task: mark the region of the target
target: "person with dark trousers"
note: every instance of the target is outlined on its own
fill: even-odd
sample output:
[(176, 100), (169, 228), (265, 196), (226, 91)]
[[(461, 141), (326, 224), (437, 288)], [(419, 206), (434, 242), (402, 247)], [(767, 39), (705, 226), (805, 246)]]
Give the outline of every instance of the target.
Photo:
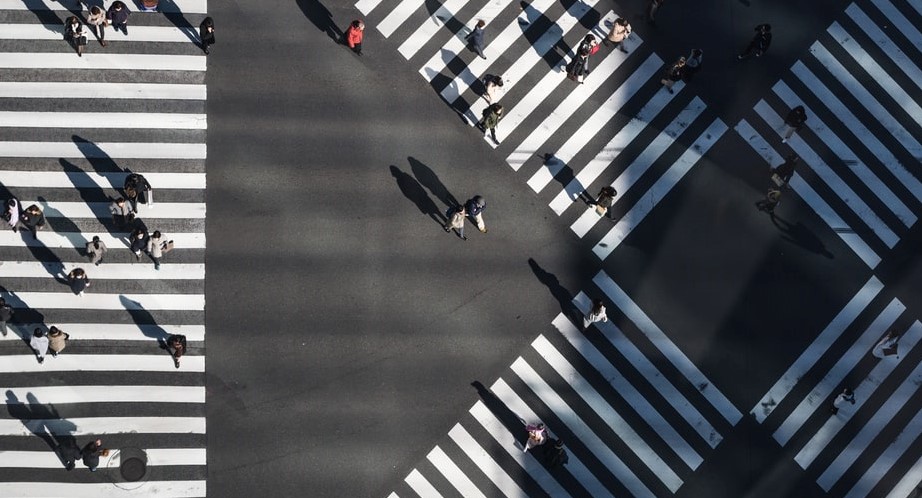
[(6, 223), (14, 232), (18, 232), (18, 228), (22, 212), (20, 202), (15, 198), (11, 198), (6, 203), (5, 208), (2, 214), (2, 218)]
[(29, 343), (35, 354), (39, 364), (43, 363), (49, 347), (49, 340), (41, 328), (35, 328)]
[(559, 439), (551, 439), (552, 444), (547, 444), (543, 446), (544, 453), (543, 454), (545, 464), (547, 468), (552, 470), (568, 463), (568, 455), (563, 446), (563, 442)]
[(353, 20), (345, 35), (347, 46), (355, 53), (360, 56), (363, 55), (362, 48), (365, 26), (363, 20)]
[(141, 227), (138, 227), (130, 234), (129, 239), (131, 251), (135, 254), (137, 261), (140, 261), (142, 251), (146, 250), (149, 240), (149, 234), (147, 230)]
[(23, 211), (20, 217), (20, 222), (17, 226), (20, 228), (25, 228), (33, 232), (33, 239), (37, 239), (37, 232), (45, 226), (45, 218), (41, 208), (34, 204)]
[(128, 19), (130, 15), (130, 12), (127, 7), (122, 1), (116, 0), (112, 4), (107, 11), (107, 19), (116, 31), (122, 30), (126, 37), (128, 33), (127, 28)]
[(770, 188), (767, 192), (765, 198), (756, 203), (756, 207), (761, 211), (766, 212), (772, 217), (774, 217), (774, 210), (780, 201), (781, 190), (774, 188)]
[(87, 39), (84, 33), (82, 24), (77, 16), (70, 16), (65, 23), (65, 37), (76, 51), (79, 57), (81, 57), (87, 44)]
[(12, 318), (15, 313), (13, 309), (10, 305), (6, 303), (5, 299), (0, 298), (0, 331), (4, 337), (8, 335), (8, 328), (7, 324)]
[(667, 90), (670, 94), (674, 94), (673, 85), (684, 78), (686, 67), (686, 61), (685, 57), (680, 57), (674, 64), (668, 67), (664, 73), (661, 83)]
[(484, 138), (489, 133), (494, 143), (498, 145), (499, 142), (496, 136), (495, 129), (498, 124), (504, 116), (503, 114), (504, 110), (503, 106), (497, 102), (484, 109), (481, 120), (478, 122), (477, 127), (484, 132)]
[(114, 226), (120, 230), (129, 227), (132, 223), (134, 221), (135, 213), (131, 206), (123, 197), (118, 197), (109, 207)]
[(124, 189), (125, 197), (131, 204), (132, 211), (138, 212), (138, 202), (151, 206), (152, 204), (152, 188), (150, 184), (143, 175), (136, 173), (131, 173), (127, 175), (124, 184)]
[(737, 56), (737, 59), (744, 59), (749, 57), (754, 53), (756, 57), (759, 57), (767, 51), (771, 43), (772, 37), (771, 28), (770, 24), (760, 24), (755, 29), (755, 35), (745, 50)]
[(86, 21), (96, 36), (100, 44), (105, 48), (108, 44), (105, 40), (105, 28), (107, 24), (106, 13), (98, 6), (91, 7), (88, 15)]
[(107, 252), (107, 246), (100, 240), (99, 236), (94, 236), (92, 240), (86, 244), (86, 253), (91, 259), (91, 263), (98, 267)]
[(184, 335), (175, 334), (169, 336), (167, 340), (167, 349), (173, 358), (175, 368), (180, 368), (180, 359), (185, 353), (187, 349), (187, 341)]
[(771, 169), (772, 179), (777, 187), (781, 187), (788, 184), (795, 171), (795, 168), (800, 158), (795, 154), (791, 154), (786, 157), (786, 161), (777, 167)]
[(88, 467), (91, 472), (95, 472), (99, 466), (100, 456), (107, 452), (101, 447), (102, 443), (100, 439), (97, 439), (89, 443), (83, 447), (81, 454), (84, 465)]
[(805, 109), (802, 105), (798, 105), (791, 110), (786, 117), (784, 122), (786, 129), (783, 135), (782, 143), (786, 143), (796, 131), (799, 131), (805, 123), (807, 117)]
[(605, 216), (607, 213), (610, 220), (615, 221), (615, 217), (611, 208), (613, 205), (615, 197), (618, 195), (617, 191), (611, 186), (605, 186), (601, 188), (596, 199), (589, 202), (589, 204), (595, 206), (596, 213), (600, 216)]
[(82, 296), (84, 292), (90, 285), (90, 281), (85, 271), (81, 268), (76, 268), (66, 275), (72, 291), (75, 295)]
[(468, 46), (479, 55), (482, 59), (486, 59), (483, 51), (484, 49), (484, 33), (485, 21), (479, 20), (474, 28), (466, 37), (466, 41), (468, 42)]
[(209, 47), (215, 43), (215, 37), (213, 19), (210, 17), (206, 17), (200, 25), (199, 31), (200, 35), (201, 47), (205, 54), (209, 54)]

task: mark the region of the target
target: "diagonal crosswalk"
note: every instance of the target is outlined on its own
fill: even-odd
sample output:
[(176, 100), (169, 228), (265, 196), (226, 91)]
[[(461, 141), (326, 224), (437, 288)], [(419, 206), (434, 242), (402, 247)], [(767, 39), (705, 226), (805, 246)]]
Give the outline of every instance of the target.
[[(57, 496), (86, 497), (159, 496), (206, 497), (205, 338), (205, 260), (206, 59), (196, 44), (196, 28), (208, 12), (206, 0), (173, 0), (161, 3), (161, 13), (132, 12), (130, 35), (107, 31), (108, 48), (98, 44), (92, 36), (82, 58), (61, 38), (63, 20), (72, 14), (70, 3), (51, 0), (0, 0), (0, 97), (16, 106), (0, 110), (0, 189), (4, 201), (14, 195), (24, 207), (34, 203), (42, 208), (47, 225), (36, 234), (0, 230), (0, 295), (16, 310), (7, 335), (0, 339), (0, 385), (8, 407), (0, 416), (0, 468), (4, 473), (0, 496)], [(129, 172), (142, 173), (154, 189), (155, 203), (138, 205), (138, 218), (149, 231), (159, 230), (176, 248), (163, 256), (159, 270), (145, 254), (137, 258), (130, 249), (127, 230), (114, 228), (108, 205), (120, 195)], [(79, 461), (74, 471), (66, 471), (59, 452), (68, 444), (83, 445), (98, 436), (110, 451), (93, 475)], [(27, 343), (33, 330), (54, 325), (71, 336), (64, 351), (39, 363)], [(162, 344), (172, 334), (185, 335), (189, 349), (177, 368)], [(72, 294), (65, 280), (68, 271), (84, 268), (92, 284), (83, 295)], [(94, 235), (109, 248), (99, 266), (92, 265), (83, 250)], [(146, 454), (146, 468), (139, 480), (129, 479), (120, 468), (124, 461), (137, 462), (138, 451)], [(176, 26), (181, 17), (188, 25)]]

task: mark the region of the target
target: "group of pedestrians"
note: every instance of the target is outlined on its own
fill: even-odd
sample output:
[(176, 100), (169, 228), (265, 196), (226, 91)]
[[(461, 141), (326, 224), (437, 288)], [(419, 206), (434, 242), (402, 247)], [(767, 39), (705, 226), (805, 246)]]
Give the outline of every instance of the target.
[(461, 205), (449, 207), (446, 213), (447, 222), (443, 225), (443, 229), (447, 232), (455, 232), (461, 240), (468, 240), (464, 233), (464, 225), (467, 218), (471, 219), (482, 233), (488, 232), (483, 219), (483, 212), (486, 206), (484, 198), (480, 195), (476, 195)]

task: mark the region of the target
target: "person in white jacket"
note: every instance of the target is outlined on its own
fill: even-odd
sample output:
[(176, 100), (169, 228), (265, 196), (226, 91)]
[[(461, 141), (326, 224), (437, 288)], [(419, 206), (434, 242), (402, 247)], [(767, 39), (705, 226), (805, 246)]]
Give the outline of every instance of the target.
[(41, 328), (35, 328), (30, 342), (30, 346), (34, 351), (40, 364), (44, 362), (44, 357), (48, 350), (49, 341), (44, 332)]
[(591, 324), (597, 322), (607, 322), (607, 318), (606, 309), (603, 304), (601, 299), (595, 299), (593, 302), (588, 314), (584, 317), (583, 324), (584, 329), (587, 328)]

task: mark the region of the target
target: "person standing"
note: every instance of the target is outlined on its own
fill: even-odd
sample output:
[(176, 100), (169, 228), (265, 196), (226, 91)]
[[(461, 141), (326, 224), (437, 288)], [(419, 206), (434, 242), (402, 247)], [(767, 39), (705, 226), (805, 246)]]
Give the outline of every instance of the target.
[(213, 19), (210, 17), (206, 17), (200, 25), (199, 31), (202, 50), (207, 56), (210, 52), (208, 48), (216, 42), (215, 37)]
[(500, 91), (503, 86), (503, 81), (501, 77), (497, 75), (488, 75), (483, 80), (485, 89), (484, 98), (489, 104), (493, 104), (498, 100)]
[(488, 132), (496, 146), (500, 143), (496, 137), (495, 128), (504, 116), (503, 113), (504, 110), (502, 105), (498, 103), (494, 103), (484, 109), (481, 120), (478, 123), (477, 127), (484, 132), (484, 137), (486, 137)]
[(650, 0), (648, 6), (647, 15), (647, 19), (650, 24), (655, 24), (655, 16), (659, 8), (662, 4), (664, 0)]
[(8, 332), (8, 327), (7, 323), (11, 320), (15, 312), (11, 306), (7, 304), (4, 298), (0, 298), (0, 332), (2, 332), (2, 336), (6, 337)]
[(851, 389), (846, 387), (833, 401), (832, 405), (830, 407), (830, 412), (834, 415), (838, 413), (840, 406), (847, 402), (853, 405), (857, 402), (856, 401), (854, 393)]
[(612, 46), (619, 48), (622, 52), (626, 53), (628, 52), (624, 46), (624, 40), (630, 36), (632, 29), (627, 20), (619, 17), (614, 22), (607, 36), (603, 39), (603, 43), (607, 46)]
[(106, 13), (98, 6), (91, 7), (86, 21), (87, 23), (93, 31), (99, 42), (105, 48), (108, 44), (105, 40), (105, 27), (107, 26)]
[(450, 232), (454, 229), (458, 235), (463, 240), (467, 240), (467, 238), (464, 234), (464, 221), (467, 214), (466, 210), (464, 206), (457, 206), (448, 210), (447, 215), (448, 220), (443, 227), (446, 232)]
[(780, 201), (781, 191), (777, 188), (769, 188), (764, 199), (757, 202), (756, 207), (761, 211), (763, 211), (774, 217), (774, 210)]
[(66, 348), (66, 342), (70, 336), (59, 329), (55, 326), (51, 326), (48, 334), (49, 348), (53, 357), (55, 357)]
[(592, 303), (589, 313), (584, 316), (583, 325), (584, 330), (589, 327), (592, 323), (601, 322), (607, 322), (608, 320), (605, 307), (601, 299), (594, 299)]
[(75, 49), (79, 57), (81, 57), (87, 44), (87, 39), (83, 31), (83, 27), (78, 16), (71, 16), (66, 20), (65, 27), (65, 37)]
[(18, 227), (22, 213), (19, 201), (15, 198), (11, 198), (6, 203), (5, 209), (3, 213), (3, 218), (14, 232), (18, 232)]
[(33, 238), (37, 240), (37, 232), (45, 226), (45, 218), (41, 208), (34, 204), (23, 211), (20, 217), (20, 222), (18, 225), (19, 228), (25, 228), (33, 232)]
[(128, 19), (130, 15), (130, 12), (127, 7), (122, 1), (116, 0), (112, 4), (107, 11), (107, 19), (116, 31), (122, 30), (126, 37), (128, 33), (127, 28)]
[(750, 57), (754, 53), (756, 57), (759, 57), (765, 53), (771, 44), (772, 36), (770, 24), (760, 24), (755, 29), (755, 35), (745, 50), (736, 57), (740, 60)]
[(601, 188), (596, 200), (590, 202), (590, 205), (594, 205), (596, 211), (599, 216), (605, 216), (607, 212), (611, 221), (615, 220), (614, 214), (611, 210), (614, 200), (617, 195), (617, 191), (611, 186), (605, 186)]
[(483, 59), (486, 59), (483, 51), (484, 49), (484, 33), (485, 21), (479, 19), (474, 28), (466, 37), (469, 47)]
[(777, 187), (781, 187), (788, 184), (794, 173), (796, 165), (800, 158), (795, 154), (791, 154), (786, 157), (786, 161), (777, 167), (770, 170), (772, 180)]
[(134, 220), (134, 211), (131, 206), (123, 197), (119, 197), (110, 205), (109, 210), (112, 215), (113, 223), (117, 229), (123, 229), (130, 225)]
[(162, 239), (161, 231), (154, 231), (153, 235), (148, 238), (146, 250), (151, 259), (154, 261), (156, 271), (160, 269), (160, 261), (163, 255), (163, 246), (165, 243)]
[(150, 184), (143, 175), (135, 173), (130, 173), (126, 178), (123, 187), (125, 197), (131, 205), (132, 211), (138, 213), (138, 202), (152, 207), (152, 188)]
[(100, 240), (99, 236), (94, 236), (91, 242), (86, 243), (86, 253), (91, 259), (91, 263), (98, 266), (107, 252), (107, 246)]
[(75, 268), (67, 276), (72, 292), (79, 296), (83, 296), (84, 291), (90, 286), (90, 282), (86, 273), (82, 268)]
[(131, 251), (135, 254), (137, 261), (140, 261), (141, 256), (141, 252), (147, 248), (149, 240), (149, 235), (146, 229), (138, 227), (129, 235), (130, 247)]
[(789, 138), (797, 131), (801, 129), (807, 119), (805, 109), (802, 105), (798, 105), (791, 110), (786, 117), (784, 123), (786, 128), (783, 134), (782, 143), (786, 143)]
[(362, 55), (362, 46), (365, 26), (363, 20), (353, 20), (346, 33), (346, 41), (349, 48), (353, 50), (353, 52), (360, 56)]
[(667, 69), (661, 82), (661, 83), (671, 95), (675, 92), (671, 87), (678, 81), (682, 80), (685, 71), (686, 61), (685, 57), (680, 57), (674, 64)]
[(101, 448), (102, 443), (100, 439), (97, 439), (85, 445), (81, 452), (83, 463), (88, 467), (91, 472), (95, 472), (99, 465), (100, 456), (105, 454), (105, 450)]
[(30, 340), (30, 346), (36, 354), (38, 363), (40, 364), (44, 363), (45, 355), (48, 351), (49, 341), (44, 332), (41, 328), (35, 328), (32, 336)]
[(175, 368), (180, 368), (180, 359), (186, 351), (187, 345), (186, 337), (183, 335), (175, 334), (169, 336), (167, 342), (167, 348), (173, 358)]
[(465, 206), (464, 206), (468, 216), (472, 218), (479, 230), (483, 233), (487, 233), (488, 230), (485, 226), (482, 214), (485, 208), (485, 201), (483, 197), (478, 195), (466, 201)]
[(703, 51), (699, 49), (693, 49), (686, 60), (685, 66), (685, 70), (683, 74), (684, 80), (686, 83), (691, 81), (695, 74), (700, 71), (703, 58)]

